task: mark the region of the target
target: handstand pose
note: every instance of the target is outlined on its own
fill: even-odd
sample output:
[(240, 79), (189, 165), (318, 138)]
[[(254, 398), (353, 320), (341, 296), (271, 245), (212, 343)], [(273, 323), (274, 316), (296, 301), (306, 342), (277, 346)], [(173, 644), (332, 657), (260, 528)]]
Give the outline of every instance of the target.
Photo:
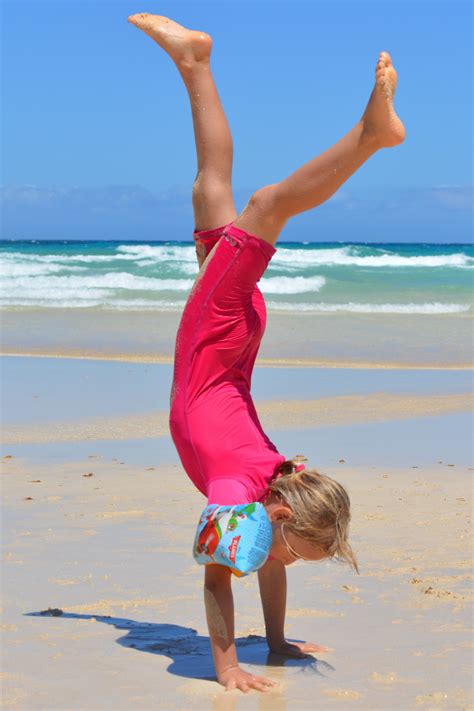
[[(280, 182), (256, 190), (239, 217), (236, 212), (231, 185), (233, 146), (230, 131), (210, 69), (211, 36), (198, 31), (191, 31), (166, 18), (144, 13), (130, 16), (129, 21), (156, 41), (172, 58), (187, 88), (191, 106), (197, 150), (197, 174), (193, 188), (195, 227), (194, 237), (200, 269), (184, 310), (177, 335), (170, 417), (170, 430), (186, 473), (211, 504), (238, 504), (262, 502), (272, 524), (273, 540), (268, 561), (257, 571), (269, 648), (276, 653), (297, 656), (326, 649), (310, 643), (290, 644), (285, 640), (286, 566), (299, 559), (316, 561), (332, 557), (341, 558), (357, 569), (357, 562), (348, 542), (350, 506), (346, 490), (334, 480), (283, 457), (262, 430), (250, 393), (252, 371), (266, 324), (265, 302), (257, 285), (276, 249), (274, 245), (288, 218), (322, 204), (377, 150), (403, 142), (405, 129), (392, 106), (398, 76), (387, 52), (381, 52), (375, 68), (375, 85), (362, 118), (339, 142)], [(268, 690), (275, 682), (253, 675), (239, 668), (234, 641), (234, 616), (230, 569), (213, 563), (205, 567), (204, 599), (217, 680), (226, 688)]]

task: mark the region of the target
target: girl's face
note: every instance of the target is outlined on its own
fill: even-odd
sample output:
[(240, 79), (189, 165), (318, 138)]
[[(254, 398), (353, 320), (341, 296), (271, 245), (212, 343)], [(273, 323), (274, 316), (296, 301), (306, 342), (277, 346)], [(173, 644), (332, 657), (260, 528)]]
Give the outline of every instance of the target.
[(309, 562), (317, 562), (329, 557), (323, 550), (290, 531), (287, 526), (288, 521), (285, 519), (272, 520), (273, 541), (270, 554), (285, 565), (289, 565), (299, 560), (303, 560)]
[(327, 553), (321, 548), (294, 533), (288, 527), (288, 523), (294, 517), (292, 511), (289, 507), (278, 495), (276, 497), (271, 491), (264, 504), (267, 514), (271, 522), (273, 538), (270, 553), (274, 558), (280, 561), (285, 565), (289, 565), (299, 560), (303, 560), (311, 562), (317, 562), (329, 557)]

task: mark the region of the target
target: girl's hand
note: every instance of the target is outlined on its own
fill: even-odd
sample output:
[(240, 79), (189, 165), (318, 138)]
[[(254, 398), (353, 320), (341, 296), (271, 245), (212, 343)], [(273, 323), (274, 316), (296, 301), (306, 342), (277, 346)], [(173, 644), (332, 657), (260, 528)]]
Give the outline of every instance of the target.
[(309, 642), (296, 643), (290, 643), (283, 639), (282, 643), (271, 645), (269, 650), (274, 653), (292, 657), (301, 658), (305, 657), (307, 653), (316, 652), (325, 652), (329, 651), (329, 648)]
[(234, 666), (217, 675), (217, 679), (220, 684), (225, 687), (225, 691), (230, 691), (234, 689), (239, 689), (245, 693), (251, 689), (255, 689), (262, 692), (266, 692), (272, 687), (276, 685), (276, 682), (266, 678), (253, 675), (246, 672), (238, 666)]

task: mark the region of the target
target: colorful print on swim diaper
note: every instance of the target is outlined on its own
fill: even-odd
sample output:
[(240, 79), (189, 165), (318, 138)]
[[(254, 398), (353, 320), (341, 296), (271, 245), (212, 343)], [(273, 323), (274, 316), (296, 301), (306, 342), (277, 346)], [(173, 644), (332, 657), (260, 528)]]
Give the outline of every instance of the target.
[(208, 505), (202, 512), (197, 529), (193, 547), (193, 555), (196, 561), (202, 565), (214, 563), (229, 567), (234, 574), (240, 577), (258, 570), (267, 560), (272, 542), (272, 527), (264, 506), (260, 503), (255, 503), (227, 506), (221, 506), (214, 504)]

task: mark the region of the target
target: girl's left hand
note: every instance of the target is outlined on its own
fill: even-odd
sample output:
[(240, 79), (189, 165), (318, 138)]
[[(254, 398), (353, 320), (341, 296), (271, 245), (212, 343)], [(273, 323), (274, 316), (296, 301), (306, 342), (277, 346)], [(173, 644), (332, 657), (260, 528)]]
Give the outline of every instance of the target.
[(270, 651), (274, 653), (292, 657), (301, 658), (305, 657), (306, 654), (313, 652), (319, 652), (321, 653), (328, 652), (329, 648), (309, 642), (300, 642), (291, 643), (283, 640), (280, 644), (270, 646)]

